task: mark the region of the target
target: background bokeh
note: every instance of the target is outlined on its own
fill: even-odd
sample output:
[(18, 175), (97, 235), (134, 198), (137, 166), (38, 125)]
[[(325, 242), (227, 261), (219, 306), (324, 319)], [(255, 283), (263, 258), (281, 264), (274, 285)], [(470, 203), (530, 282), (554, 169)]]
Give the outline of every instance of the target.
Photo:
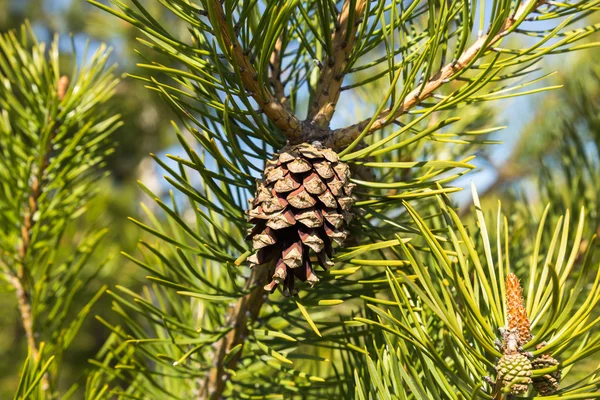
[[(559, 167), (570, 160), (564, 153), (565, 146), (559, 139), (561, 130), (575, 129), (583, 139), (582, 151), (595, 152), (600, 142), (600, 86), (600, 52), (593, 48), (576, 53), (570, 53), (560, 57), (560, 72), (545, 81), (544, 85), (564, 85), (563, 89), (497, 102), (493, 115), (508, 128), (495, 134), (493, 138), (503, 140), (503, 144), (491, 146), (476, 159), (481, 168), (459, 183), (467, 188), (469, 180), (475, 180), (484, 201), (495, 202), (497, 198), (508, 200), (526, 195), (533, 207), (539, 206), (539, 198), (545, 198), (537, 186), (541, 164)], [(138, 217), (142, 195), (136, 183), (139, 179), (156, 192), (163, 190), (161, 172), (151, 160), (148, 153), (161, 155), (177, 151), (169, 122), (173, 117), (168, 107), (136, 80), (126, 77), (120, 84), (113, 107), (121, 113), (125, 124), (116, 134), (116, 150), (108, 162), (111, 175), (102, 182), (103, 188), (85, 216), (69, 233), (75, 235), (86, 226), (109, 226), (110, 232), (91, 264), (110, 258), (108, 265), (98, 277), (96, 285), (89, 288), (91, 294), (103, 284), (111, 286), (121, 284), (134, 290), (144, 274), (120, 255), (121, 251), (134, 253), (141, 231), (126, 220), (128, 216)], [(145, 61), (135, 53), (137, 30), (81, 0), (0, 0), (0, 33), (19, 27), (26, 19), (30, 21), (39, 39), (49, 42), (55, 33), (61, 34), (61, 48), (65, 63), (81, 56), (87, 45), (92, 51), (103, 41), (113, 46), (112, 61), (118, 64), (119, 73), (136, 75), (136, 63)], [(0, 399), (11, 398), (16, 385), (21, 361), (25, 357), (26, 345), (16, 308), (15, 296), (6, 288), (0, 288)], [(88, 358), (92, 358), (108, 334), (99, 323), (90, 316), (73, 346), (66, 352), (61, 379), (70, 382), (83, 378)], [(360, 108), (360, 98), (350, 98), (340, 104), (341, 111), (336, 116), (335, 124), (342, 125), (346, 118), (352, 117), (354, 108)], [(105, 298), (96, 305), (93, 314), (100, 314), (109, 320), (112, 316), (109, 300)], [(538, 66), (549, 72), (558, 66), (556, 56)], [(457, 194), (457, 201), (467, 203), (469, 193)], [(562, 184), (570, 184), (566, 175)], [(165, 10), (157, 5), (156, 10)], [(566, 205), (569, 199), (562, 199)], [(597, 160), (598, 154), (591, 155)]]

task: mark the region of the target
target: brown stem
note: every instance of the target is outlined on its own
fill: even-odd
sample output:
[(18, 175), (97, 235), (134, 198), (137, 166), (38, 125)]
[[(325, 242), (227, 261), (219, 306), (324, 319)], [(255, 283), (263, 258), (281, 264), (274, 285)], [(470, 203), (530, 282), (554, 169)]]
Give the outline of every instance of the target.
[(215, 344), (215, 354), (213, 367), (202, 386), (200, 390), (200, 398), (207, 400), (218, 400), (222, 398), (228, 377), (226, 370), (234, 370), (244, 349), (240, 350), (234, 357), (225, 364), (223, 361), (228, 352), (234, 347), (239, 344), (243, 345), (248, 333), (248, 322), (257, 318), (261, 308), (265, 301), (266, 296), (263, 286), (268, 270), (265, 266), (261, 267), (256, 267), (252, 272), (248, 282), (248, 287), (255, 287), (250, 293), (239, 299), (228, 317), (233, 329), (224, 337)]
[(219, 29), (222, 37), (224, 46), (223, 51), (229, 54), (232, 60), (236, 65), (239, 70), (242, 82), (245, 88), (251, 95), (265, 114), (283, 133), (290, 142), (298, 142), (302, 140), (302, 133), (301, 124), (298, 118), (281, 104), (265, 87), (261, 87), (257, 78), (258, 74), (256, 70), (245, 53), (236, 37), (231, 37), (228, 23), (224, 10), (219, 0), (211, 0), (209, 5), (214, 12), (215, 22), (215, 29)]
[(31, 310), (31, 305), (28, 291), (24, 287), (21, 280), (17, 276), (13, 276), (10, 278), (15, 289), (17, 298), (19, 311), (21, 316), (23, 326), (26, 335), (28, 347), (34, 360), (39, 358), (39, 354), (33, 330), (33, 320)]
[(288, 110), (290, 110), (285, 93), (285, 89), (281, 77), (282, 58), (283, 48), (283, 44), (285, 37), (285, 30), (277, 41), (271, 56), (269, 64), (270, 69), (269, 80), (274, 91), (275, 98)]
[[(26, 337), (29, 350), (34, 360), (39, 360), (39, 352), (35, 337), (34, 328), (34, 321), (31, 304), (31, 290), (33, 285), (27, 273), (27, 255), (30, 243), (31, 235), (31, 230), (35, 223), (33, 216), (38, 209), (38, 200), (41, 193), (41, 187), (40, 182), (48, 162), (46, 156), (36, 175), (32, 180), (30, 197), (29, 197), (21, 228), (21, 244), (18, 250), (19, 254), (16, 275), (10, 278), (15, 289), (18, 303), (18, 307)], [(42, 378), (42, 386), (43, 390), (49, 390), (49, 381), (46, 373)]]
[[(485, 44), (487, 50), (504, 37), (508, 32), (524, 14), (533, 3), (537, 3), (534, 9), (544, 2), (537, 0), (529, 0), (521, 4), (514, 14), (506, 20), (498, 33), (490, 39), (489, 35), (483, 35), (472, 45), (462, 53), (458, 60), (452, 62), (442, 67), (424, 87), (419, 86), (408, 94), (401, 105), (393, 114), (391, 109), (385, 110), (378, 115), (368, 130), (367, 134), (371, 134), (376, 131), (385, 127), (430, 96), (453, 76), (464, 69), (476, 56), (484, 54), (481, 51)], [(335, 148), (344, 148), (353, 142), (369, 124), (372, 118), (370, 118), (356, 124), (343, 128), (338, 129), (333, 132), (329, 145)]]
[(367, 0), (356, 0), (354, 13), (352, 15), (350, 7), (351, 5), (351, 0), (345, 0), (336, 24), (337, 28), (332, 35), (332, 48), (333, 52), (323, 67), (318, 80), (315, 97), (308, 114), (307, 120), (311, 120), (321, 127), (327, 127), (334, 113), (336, 105), (339, 99), (341, 87), (346, 69), (348, 65), (350, 55), (356, 39), (356, 33), (366, 6)]
[(31, 238), (31, 230), (35, 223), (33, 216), (38, 210), (38, 199), (42, 192), (40, 182), (43, 176), (48, 161), (45, 156), (38, 170), (37, 174), (32, 178), (31, 191), (24, 214), (21, 230), (21, 244), (18, 250), (18, 260), (16, 276), (11, 279), (16, 292), (19, 310), (26, 335), (29, 349), (34, 358), (38, 359), (39, 354), (33, 328), (33, 319), (30, 294), (32, 283), (29, 278), (27, 272), (26, 260)]

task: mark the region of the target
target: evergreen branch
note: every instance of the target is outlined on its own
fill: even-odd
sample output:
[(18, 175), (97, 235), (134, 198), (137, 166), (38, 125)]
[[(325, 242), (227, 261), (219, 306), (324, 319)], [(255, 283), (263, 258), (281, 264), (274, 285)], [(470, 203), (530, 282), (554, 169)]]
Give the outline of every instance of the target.
[(54, 398), (62, 355), (72, 341), (96, 296), (90, 303), (75, 313), (73, 309), (77, 296), (96, 273), (82, 270), (104, 232), (93, 235), (88, 242), (71, 241), (74, 232), (80, 232), (72, 222), (84, 212), (87, 201), (95, 191), (92, 185), (104, 175), (96, 169), (102, 167), (104, 158), (109, 152), (106, 139), (119, 125), (119, 116), (111, 116), (100, 108), (113, 93), (117, 81), (105, 66), (108, 56), (105, 46), (101, 44), (90, 60), (83, 58), (80, 67), (73, 69), (74, 84), (69, 85), (69, 78), (60, 75), (57, 35), (50, 47), (37, 41), (29, 24), (22, 26), (20, 38), (14, 30), (0, 36), (0, 78), (5, 87), (0, 93), (0, 179), (2, 186), (0, 193), (1, 226), (0, 243), (2, 247), (0, 265), (5, 273), (6, 282), (15, 289), (17, 308), (25, 334), (29, 357), (19, 383), (18, 398)]
[(237, 364), (242, 354), (243, 348), (232, 357), (225, 362), (225, 358), (232, 349), (240, 344), (244, 344), (248, 332), (247, 323), (257, 318), (261, 308), (265, 301), (266, 295), (262, 285), (267, 277), (268, 268), (262, 267), (253, 269), (252, 273), (248, 281), (248, 288), (254, 286), (251, 292), (238, 300), (235, 306), (228, 317), (233, 329), (215, 344), (216, 351), (213, 366), (204, 383), (200, 391), (201, 398), (205, 399), (216, 400), (221, 399), (226, 386), (227, 376), (227, 370), (235, 370)]
[(47, 161), (47, 157), (44, 157), (44, 163), (40, 168), (38, 173), (33, 177), (31, 187), (31, 193), (28, 200), (28, 207), (25, 211), (21, 228), (21, 243), (18, 250), (18, 262), (16, 275), (10, 277), (15, 288), (18, 301), (18, 305), (27, 339), (28, 346), (34, 358), (38, 359), (38, 350), (33, 331), (33, 321), (29, 289), (30, 284), (26, 272), (26, 257), (30, 242), (30, 233), (32, 228), (35, 223), (32, 217), (38, 209), (38, 199), (41, 193), (41, 187), (40, 183)]
[[(345, 0), (343, 7), (336, 24), (336, 29), (332, 36), (332, 42), (333, 52), (322, 69), (318, 81), (315, 97), (306, 120), (311, 120), (321, 127), (327, 127), (334, 113), (336, 105), (339, 99), (342, 84), (344, 76), (349, 65), (350, 56), (356, 40), (356, 33), (366, 6), (367, 0)], [(351, 8), (354, 2), (354, 9)]]
[(38, 386), (42, 391), (46, 390), (40, 386), (40, 382), (43, 385), (45, 377), (49, 368), (56, 358), (54, 355), (48, 357), (46, 361), (44, 362), (46, 346), (44, 342), (41, 342), (39, 348), (39, 356), (34, 356), (30, 350), (21, 371), (19, 384), (15, 394), (14, 399), (46, 398), (43, 394), (41, 395)]
[[(35, 337), (33, 316), (31, 304), (31, 300), (30, 287), (33, 285), (28, 276), (26, 262), (27, 255), (31, 241), (31, 232), (36, 222), (34, 218), (35, 213), (39, 211), (38, 202), (42, 192), (42, 183), (45, 172), (49, 164), (49, 154), (52, 148), (53, 140), (59, 127), (56, 124), (43, 150), (41, 163), (37, 171), (31, 181), (31, 191), (21, 227), (21, 243), (18, 249), (18, 262), (16, 275), (11, 276), (11, 281), (16, 291), (18, 306), (26, 336), (29, 350), (34, 360), (39, 360), (39, 352)], [(59, 102), (63, 100), (67, 89), (69, 80), (66, 76), (62, 76), (59, 81), (56, 88)], [(49, 389), (49, 381), (47, 373), (42, 376), (41, 388), (45, 391)]]
[[(406, 203), (407, 209), (418, 225), (431, 250), (430, 255), (420, 253), (412, 243), (398, 241), (418, 279), (411, 279), (402, 272), (396, 277), (389, 269), (387, 275), (392, 295), (383, 302), (379, 299), (369, 299), (369, 308), (377, 314), (371, 318), (355, 317), (355, 321), (380, 329), (386, 335), (392, 334), (403, 340), (398, 343), (388, 340), (374, 344), (379, 349), (404, 356), (412, 350), (430, 359), (427, 363), (405, 371), (416, 378), (410, 391), (435, 392), (451, 387), (452, 395), (430, 395), (415, 398), (460, 398), (464, 397), (508, 400), (516, 398), (509, 388), (517, 381), (498, 373), (495, 380), (484, 374), (500, 372), (501, 353), (506, 356), (506, 342), (495, 341), (497, 329), (503, 326), (523, 337), (518, 339), (525, 351), (532, 350), (532, 357), (555, 357), (554, 364), (533, 363), (533, 387), (543, 396), (534, 379), (562, 370), (565, 376), (569, 367), (598, 351), (597, 319), (590, 313), (600, 300), (600, 275), (597, 261), (590, 250), (581, 264), (577, 264), (578, 276), (572, 276), (581, 242), (587, 214), (582, 210), (572, 236), (569, 223), (557, 222), (551, 243), (537, 238), (532, 257), (529, 251), (522, 252), (522, 238), (509, 240), (508, 220), (498, 207), (496, 232), (489, 231), (477, 193), (473, 187), (473, 199), (478, 229), (478, 237), (471, 236), (445, 196), (439, 197), (442, 212), (445, 217), (450, 248), (436, 239), (431, 223), (427, 222)], [(368, 388), (370, 379), (371, 387), (363, 398), (385, 398), (379, 394), (394, 391), (396, 386), (372, 384), (386, 379), (392, 368), (385, 368), (390, 358), (378, 351), (377, 368), (371, 368), (360, 377)], [(584, 380), (560, 390), (561, 395), (569, 398), (579, 392), (587, 399), (596, 388)], [(515, 276), (517, 272), (530, 283), (524, 292)], [(539, 236), (548, 231), (544, 225), (547, 209), (539, 224)], [(525, 299), (531, 299), (531, 314), (525, 311)], [(429, 384), (426, 377), (434, 374), (437, 378)], [(560, 382), (560, 375), (554, 375), (555, 385)], [(529, 259), (529, 267), (519, 265)], [(432, 344), (440, 339), (442, 331), (443, 343)], [(568, 349), (573, 343), (577, 349)], [(382, 363), (381, 374), (377, 369)], [(564, 219), (569, 220), (568, 211)]]
[[(39, 354), (33, 330), (33, 322), (29, 291), (24, 287), (24, 282), (16, 276), (12, 276), (11, 279), (13, 285), (15, 289), (18, 303), (18, 307), (21, 317), (27, 340), (28, 347), (34, 359), (38, 359)], [(23, 267), (22, 263), (19, 267), (20, 271)]]
[(482, 55), (515, 28), (529, 14), (545, 2), (538, 0), (530, 0), (521, 4), (511, 16), (505, 20), (500, 30), (492, 38), (489, 34), (483, 35), (458, 58), (440, 69), (429, 82), (416, 88), (406, 95), (401, 105), (394, 111), (390, 108), (383, 111), (378, 115), (347, 127), (338, 129), (332, 132), (329, 145), (335, 148), (343, 148), (354, 142), (357, 138), (371, 134), (387, 126), (429, 97), (433, 95), (435, 91), (449, 81), (452, 77), (471, 65), (473, 61)]
[(252, 64), (242, 48), (237, 38), (231, 36), (226, 16), (220, 1), (216, 0), (210, 0), (209, 13), (215, 22), (214, 25), (218, 27), (219, 35), (222, 40), (221, 44), (223, 52), (229, 53), (233, 63), (237, 64), (242, 82), (251, 95), (265, 114), (284, 134), (289, 141), (297, 141), (302, 140), (301, 124), (297, 117), (287, 109), (267, 90), (259, 85), (258, 73)]

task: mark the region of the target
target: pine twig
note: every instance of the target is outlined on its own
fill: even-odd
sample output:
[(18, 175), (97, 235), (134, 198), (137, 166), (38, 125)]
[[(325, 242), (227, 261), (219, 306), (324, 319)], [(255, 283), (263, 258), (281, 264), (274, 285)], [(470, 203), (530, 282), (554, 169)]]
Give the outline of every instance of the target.
[[(34, 360), (39, 360), (39, 352), (35, 337), (34, 328), (34, 321), (31, 304), (31, 287), (33, 286), (27, 273), (26, 259), (30, 244), (31, 238), (31, 230), (35, 224), (33, 216), (38, 210), (38, 201), (42, 192), (41, 187), (41, 181), (46, 167), (48, 163), (48, 158), (44, 157), (36, 176), (33, 177), (31, 187), (31, 193), (28, 200), (28, 206), (25, 212), (21, 228), (21, 244), (18, 250), (18, 259), (16, 275), (11, 276), (11, 280), (16, 292), (19, 312), (21, 316), (23, 327), (26, 335), (28, 347)], [(49, 389), (49, 382), (47, 374), (43, 374), (41, 388), (45, 391)]]
[[(33, 318), (31, 309), (30, 288), (32, 285), (27, 274), (26, 260), (31, 240), (31, 230), (35, 224), (33, 216), (38, 210), (38, 201), (42, 191), (41, 181), (48, 163), (48, 159), (45, 155), (36, 175), (32, 178), (31, 189), (31, 193), (28, 199), (28, 205), (25, 211), (21, 228), (21, 244), (18, 250), (18, 262), (16, 275), (11, 278), (17, 294), (19, 310), (23, 321), (23, 325), (26, 335), (29, 348), (34, 358), (38, 359), (38, 350), (33, 329)], [(48, 148), (51, 144), (52, 143), (48, 143)]]
[[(27, 340), (28, 348), (35, 360), (39, 359), (39, 349), (35, 338), (34, 325), (34, 318), (32, 313), (31, 300), (31, 288), (33, 285), (30, 278), (27, 273), (27, 256), (31, 241), (31, 231), (37, 221), (33, 217), (39, 209), (39, 198), (42, 193), (42, 182), (45, 171), (49, 163), (49, 159), (48, 155), (52, 146), (53, 134), (44, 150), (44, 156), (36, 174), (32, 177), (31, 188), (31, 193), (28, 199), (27, 207), (25, 211), (21, 228), (21, 244), (18, 250), (18, 258), (16, 275), (11, 276), (11, 281), (15, 289), (18, 303), (18, 307), (21, 317)], [(59, 81), (56, 88), (59, 101), (62, 101), (66, 93), (69, 81), (66, 76), (62, 76)], [(50, 388), (48, 374), (46, 373), (42, 378), (41, 386), (45, 392)]]
[[(545, 1), (541, 0), (529, 0), (520, 5), (514, 14), (507, 18), (499, 32), (491, 38), (487, 35), (483, 35), (466, 50), (462, 54), (458, 59), (442, 67), (424, 87), (419, 86), (408, 94), (401, 105), (393, 114), (391, 109), (385, 110), (378, 115), (368, 129), (367, 134), (371, 134), (385, 127), (429, 97), (453, 76), (464, 69), (479, 54), (485, 45), (487, 50), (499, 42), (525, 13), (533, 11)], [(329, 145), (334, 148), (343, 148), (351, 144), (371, 122), (373, 118), (369, 118), (353, 125), (333, 131)]]
[(289, 104), (285, 92), (285, 88), (281, 78), (282, 57), (283, 53), (283, 46), (285, 30), (277, 40), (270, 59), (269, 65), (270, 69), (269, 78), (270, 83), (273, 88), (275, 98), (283, 105), (286, 110), (290, 111)]
[(308, 113), (307, 120), (311, 120), (320, 127), (327, 127), (334, 113), (336, 105), (339, 99), (341, 87), (348, 63), (356, 38), (356, 33), (366, 6), (367, 0), (356, 0), (355, 9), (351, 10), (351, 0), (345, 0), (343, 6), (342, 11), (338, 17), (337, 28), (332, 35), (332, 41), (333, 53), (324, 65), (319, 76), (314, 100)]
[(223, 40), (224, 52), (228, 52), (234, 63), (238, 66), (242, 82), (246, 90), (250, 92), (252, 96), (266, 116), (280, 129), (289, 141), (294, 142), (301, 141), (302, 137), (301, 123), (297, 117), (283, 106), (266, 88), (260, 86), (257, 78), (258, 74), (256, 70), (245, 53), (236, 37), (231, 37), (227, 20), (223, 7), (219, 0), (211, 0), (209, 6), (215, 17), (215, 29), (220, 29), (220, 34)]
[[(39, 353), (33, 330), (33, 322), (29, 292), (24, 285), (24, 278), (22, 279), (17, 276), (11, 276), (11, 281), (15, 289), (18, 303), (18, 307), (21, 317), (24, 330), (26, 335), (28, 347), (34, 359), (38, 359)], [(22, 268), (21, 264), (18, 269), (21, 270)]]
[(220, 400), (226, 387), (227, 377), (226, 370), (235, 368), (242, 354), (243, 348), (225, 364), (224, 359), (231, 349), (240, 344), (244, 344), (248, 331), (247, 326), (248, 322), (257, 318), (261, 308), (265, 301), (266, 295), (263, 285), (266, 278), (268, 268), (263, 267), (254, 268), (248, 281), (248, 287), (255, 287), (250, 293), (239, 299), (228, 317), (233, 329), (224, 337), (215, 344), (216, 349), (213, 367), (203, 384), (200, 390), (200, 398), (206, 400)]

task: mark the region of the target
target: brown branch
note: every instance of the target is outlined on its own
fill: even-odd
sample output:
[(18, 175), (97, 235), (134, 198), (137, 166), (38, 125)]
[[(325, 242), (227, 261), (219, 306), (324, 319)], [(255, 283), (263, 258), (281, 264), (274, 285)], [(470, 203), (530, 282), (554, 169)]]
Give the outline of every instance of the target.
[[(391, 109), (385, 110), (379, 114), (373, 123), (369, 128), (367, 133), (370, 134), (390, 124), (409, 110), (420, 104), (423, 100), (428, 98), (454, 75), (463, 70), (480, 52), (484, 45), (489, 49), (506, 35), (508, 30), (519, 20), (531, 5), (537, 2), (536, 7), (542, 4), (544, 1), (534, 0), (528, 0), (519, 7), (513, 15), (506, 20), (498, 33), (490, 39), (488, 35), (484, 35), (466, 50), (462, 54), (458, 59), (442, 67), (424, 87), (420, 86), (409, 93), (404, 100), (401, 106), (391, 115)], [(345, 128), (338, 129), (334, 131), (328, 145), (337, 149), (344, 148), (353, 142), (369, 124), (372, 118), (370, 118)]]
[(318, 81), (314, 100), (308, 113), (307, 120), (311, 120), (321, 127), (327, 127), (335, 111), (335, 108), (340, 96), (340, 91), (346, 69), (348, 65), (350, 55), (356, 39), (356, 32), (362, 18), (367, 2), (366, 0), (357, 0), (355, 6), (354, 14), (352, 16), (350, 11), (351, 0), (345, 0), (343, 6), (342, 11), (339, 15), (337, 20), (336, 29), (332, 35), (332, 47), (333, 53), (322, 68)]
[[(29, 350), (34, 360), (39, 360), (39, 352), (35, 337), (34, 328), (34, 321), (31, 304), (31, 289), (33, 285), (27, 273), (27, 255), (31, 239), (31, 230), (35, 223), (33, 216), (38, 210), (38, 199), (42, 192), (40, 183), (48, 163), (47, 157), (44, 157), (43, 162), (36, 175), (32, 178), (31, 191), (25, 211), (21, 228), (21, 244), (18, 249), (18, 258), (16, 275), (11, 276), (11, 280), (16, 292), (18, 307), (26, 337)], [(42, 386), (43, 390), (47, 390), (50, 384), (46, 373), (42, 379)]]
[(39, 354), (33, 330), (33, 322), (29, 292), (25, 288), (21, 280), (16, 276), (12, 276), (11, 280), (16, 292), (19, 312), (20, 313), (27, 340), (27, 344), (33, 358), (38, 360)]
[(30, 290), (32, 285), (28, 276), (26, 263), (27, 255), (31, 239), (31, 231), (35, 223), (33, 216), (38, 210), (38, 200), (42, 192), (40, 183), (48, 163), (48, 158), (44, 157), (36, 175), (32, 177), (31, 188), (31, 193), (27, 202), (21, 227), (21, 243), (18, 249), (18, 259), (16, 276), (11, 279), (17, 295), (19, 309), (27, 339), (28, 346), (34, 358), (38, 359), (38, 350), (33, 329), (33, 318), (31, 308)]
[(209, 5), (213, 9), (216, 20), (216, 24), (215, 29), (219, 29), (225, 47), (224, 52), (228, 52), (232, 60), (236, 65), (239, 70), (242, 82), (245, 88), (251, 95), (265, 114), (284, 134), (290, 142), (298, 142), (302, 140), (302, 133), (301, 124), (298, 118), (281, 104), (265, 87), (261, 87), (257, 78), (258, 74), (256, 70), (245, 53), (236, 37), (231, 38), (227, 20), (224, 10), (219, 0), (211, 0)]
[(207, 377), (200, 390), (200, 398), (207, 400), (220, 400), (223, 395), (228, 377), (226, 370), (234, 370), (243, 352), (243, 347), (226, 365), (223, 361), (225, 357), (231, 349), (239, 344), (244, 344), (248, 331), (247, 324), (258, 317), (260, 310), (266, 299), (266, 295), (263, 285), (267, 275), (268, 268), (265, 266), (254, 268), (248, 280), (247, 288), (254, 287), (251, 292), (238, 300), (228, 317), (229, 322), (234, 327), (229, 333), (215, 344), (215, 348), (214, 365)]
[(283, 43), (285, 34), (285, 30), (277, 41), (271, 56), (269, 64), (270, 69), (269, 80), (274, 91), (275, 98), (288, 110), (290, 110), (285, 93), (285, 89), (281, 77), (281, 73), (283, 50)]

